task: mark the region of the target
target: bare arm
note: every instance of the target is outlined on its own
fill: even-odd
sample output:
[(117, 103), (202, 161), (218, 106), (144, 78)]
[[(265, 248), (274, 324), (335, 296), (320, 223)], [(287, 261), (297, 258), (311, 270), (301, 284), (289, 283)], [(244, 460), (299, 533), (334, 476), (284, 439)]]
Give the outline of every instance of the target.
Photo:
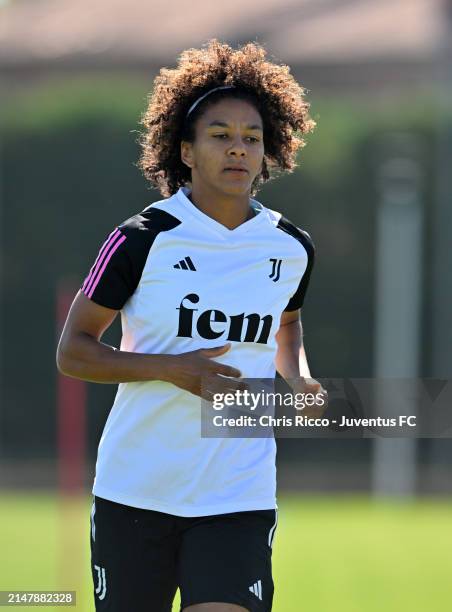
[(320, 383), (312, 378), (310, 373), (303, 342), (303, 336), (302, 325), (300, 319), (300, 310), (283, 312), (279, 328), (276, 337), (278, 347), (275, 362), (276, 368), (282, 377), (288, 381), (294, 392), (317, 394), (320, 393), (324, 395), (324, 400), (318, 404), (304, 408), (304, 415), (316, 417), (323, 415), (326, 407), (327, 394)]
[(301, 376), (307, 378), (311, 378), (305, 350), (303, 342), (303, 334), (302, 325), (300, 319), (300, 310), (288, 312), (283, 312), (280, 323), (280, 327), (276, 335), (276, 339), (278, 347), (275, 361), (276, 369), (283, 378), (296, 378)]
[(122, 351), (101, 342), (101, 337), (113, 322), (119, 312), (97, 304), (79, 291), (72, 304), (57, 348), (56, 359), (58, 370), (65, 375), (93, 382), (104, 383), (114, 383), (138, 381), (160, 380), (172, 383), (197, 395), (201, 395), (201, 377), (212, 377), (220, 384), (227, 381), (227, 389), (231, 387), (231, 380), (222, 377), (241, 377), (241, 372), (235, 368), (213, 361), (212, 358), (226, 353), (231, 345), (193, 351), (176, 355), (146, 354)]
[(101, 306), (92, 301), (79, 291), (72, 304), (58, 345), (56, 358), (59, 371), (63, 374), (73, 377), (94, 382), (105, 383), (114, 383), (155, 379), (164, 376), (166, 356), (156, 360), (154, 355), (142, 355), (118, 350), (111, 346), (100, 342), (101, 337), (114, 321), (119, 311)]

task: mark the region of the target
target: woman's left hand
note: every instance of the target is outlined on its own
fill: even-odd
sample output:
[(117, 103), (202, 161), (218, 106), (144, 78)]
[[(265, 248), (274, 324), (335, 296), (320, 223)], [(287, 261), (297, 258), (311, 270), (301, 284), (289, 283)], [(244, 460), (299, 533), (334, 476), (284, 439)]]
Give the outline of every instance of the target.
[(328, 393), (322, 386), (320, 382), (310, 378), (299, 377), (288, 381), (294, 393), (300, 394), (304, 394), (306, 400), (307, 395), (313, 397), (309, 397), (309, 404), (312, 405), (305, 404), (301, 411), (303, 415), (309, 418), (321, 418), (325, 412), (328, 404)]

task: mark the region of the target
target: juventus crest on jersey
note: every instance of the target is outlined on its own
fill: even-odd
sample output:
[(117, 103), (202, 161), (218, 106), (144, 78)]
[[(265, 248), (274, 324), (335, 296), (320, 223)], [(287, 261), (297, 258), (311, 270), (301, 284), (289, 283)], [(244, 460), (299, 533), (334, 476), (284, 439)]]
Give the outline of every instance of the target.
[[(239, 368), (245, 378), (273, 378), (275, 374), (276, 335), (282, 312), (300, 308), (303, 303), (314, 259), (314, 248), (309, 235), (276, 212), (252, 199), (255, 215), (232, 231), (199, 210), (187, 197), (189, 190), (184, 186), (173, 196), (155, 203), (116, 227), (105, 241), (82, 287), (83, 293), (96, 303), (121, 311), (122, 335), (121, 350), (143, 353), (174, 354), (231, 343), (232, 349), (215, 360)], [(128, 505), (184, 516), (195, 516), (237, 511), (275, 508), (275, 439), (210, 439), (200, 437), (200, 398), (163, 381), (120, 383), (100, 441), (93, 492), (97, 496)]]

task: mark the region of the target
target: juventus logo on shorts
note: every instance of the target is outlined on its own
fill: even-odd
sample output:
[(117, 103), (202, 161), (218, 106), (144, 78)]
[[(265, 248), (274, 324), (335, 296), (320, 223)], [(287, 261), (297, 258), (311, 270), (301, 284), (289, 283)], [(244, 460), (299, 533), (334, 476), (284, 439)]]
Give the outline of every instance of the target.
[(279, 280), (280, 276), (280, 271), (282, 259), (270, 258), (269, 261), (272, 262), (272, 270), (270, 275), (268, 276), (274, 281), (272, 282), (276, 282)]
[(106, 593), (106, 581), (105, 568), (101, 567), (95, 564), (94, 567), (97, 572), (97, 582), (98, 580), (97, 586), (95, 592), (98, 596), (99, 600), (104, 600)]

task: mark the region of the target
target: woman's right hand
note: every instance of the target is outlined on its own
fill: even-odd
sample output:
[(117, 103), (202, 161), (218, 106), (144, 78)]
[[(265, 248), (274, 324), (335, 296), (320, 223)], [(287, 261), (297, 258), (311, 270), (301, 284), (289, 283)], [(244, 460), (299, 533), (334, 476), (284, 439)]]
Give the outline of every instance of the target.
[(176, 355), (172, 355), (168, 370), (168, 376), (166, 380), (181, 388), (210, 401), (213, 393), (230, 393), (238, 390), (242, 391), (248, 388), (246, 383), (235, 381), (243, 375), (237, 368), (217, 362), (213, 358), (225, 354), (231, 347), (231, 343), (221, 346), (191, 351)]

